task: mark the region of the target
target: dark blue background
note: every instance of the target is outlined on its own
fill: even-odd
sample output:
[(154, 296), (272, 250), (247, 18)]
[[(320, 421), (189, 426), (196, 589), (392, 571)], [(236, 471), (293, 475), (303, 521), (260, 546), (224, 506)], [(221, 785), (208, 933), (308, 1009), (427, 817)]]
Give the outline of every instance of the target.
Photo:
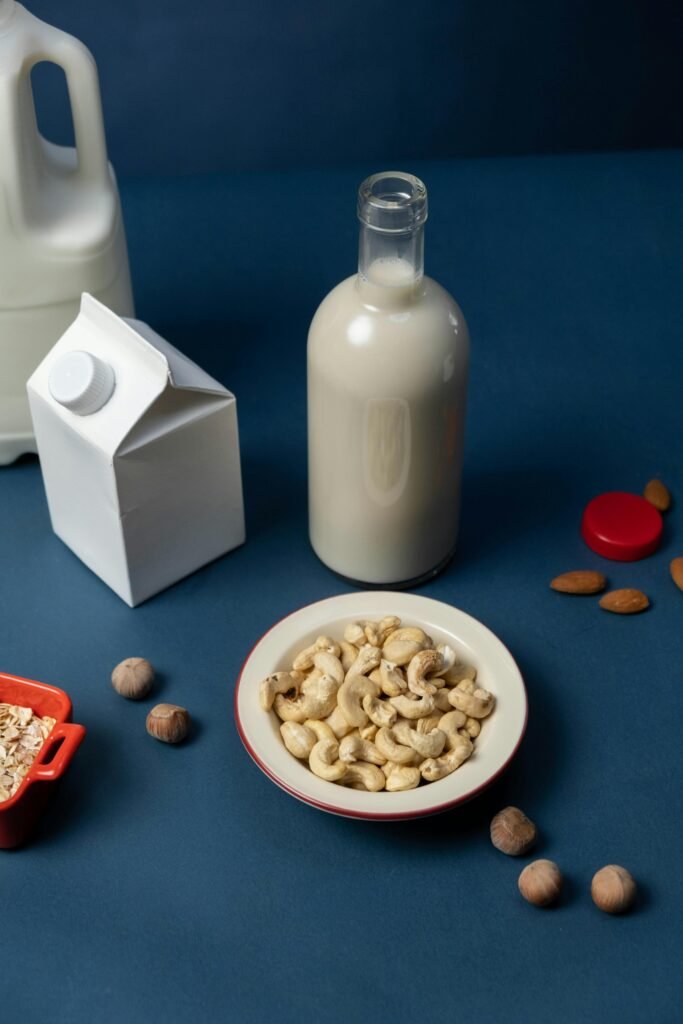
[[(681, 632), (683, 597), (668, 579), (668, 561), (683, 551), (682, 153), (451, 160), (454, 156), (683, 145), (679, 3), (606, 0), (291, 2), (28, 0), (33, 12), (73, 32), (91, 47), (100, 69), (111, 158), (120, 172), (138, 314), (237, 392), (248, 530), (248, 544), (134, 611), (127, 608), (51, 534), (37, 460), (27, 458), (0, 473), (0, 667), (65, 687), (89, 735), (32, 845), (0, 856), (0, 1019), (28, 1024), (155, 1024), (454, 1021), (501, 1024), (675, 1024), (681, 1019), (680, 948)], [(525, 676), (531, 702), (528, 735), (507, 775), (474, 803), (438, 818), (390, 826), (341, 821), (295, 803), (260, 775), (240, 745), (230, 713), (234, 681), (249, 648), (272, 623), (296, 607), (346, 589), (317, 562), (306, 539), (305, 336), (314, 308), (330, 287), (355, 268), (355, 189), (366, 173), (398, 163), (424, 177), (430, 190), (426, 269), (455, 294), (471, 324), (473, 351), (461, 539), (455, 563), (422, 592), (461, 607), (489, 625), (511, 649)], [(655, 474), (669, 482), (675, 498), (660, 553), (634, 566), (606, 563), (586, 549), (577, 535), (582, 506), (598, 491), (619, 488), (637, 491)], [(491, 814), (510, 801), (521, 805), (541, 826), (538, 855), (557, 859), (567, 876), (566, 896), (555, 910), (540, 912), (522, 903), (515, 886), (522, 864), (493, 851), (487, 836)], [(641, 586), (652, 598), (651, 610), (630, 620), (604, 614), (594, 598), (572, 599), (548, 591), (551, 576), (579, 566), (606, 570), (613, 586)], [(609, 861), (630, 867), (641, 886), (638, 907), (624, 920), (600, 915), (588, 898), (591, 874)], [(113, 664), (135, 653), (149, 656), (161, 675), (156, 693), (141, 706), (122, 701), (108, 685)], [(152, 742), (143, 729), (153, 699), (185, 703), (196, 722), (193, 740), (176, 750)], [(68, 139), (63, 90), (55, 70), (36, 73), (41, 124), (51, 138)]]
[[(262, 776), (240, 745), (230, 711), (236, 675), (251, 646), (273, 622), (298, 606), (346, 589), (314, 557), (307, 540), (305, 464), (305, 340), (311, 314), (327, 290), (355, 266), (354, 190), (366, 166), (325, 173), (260, 174), (124, 184), (123, 193), (139, 314), (237, 392), (249, 537), (245, 546), (133, 611), (125, 606), (51, 534), (38, 465), (32, 458), (0, 472), (0, 652), (2, 669), (64, 686), (89, 734), (33, 845), (0, 855), (0, 1018), (25, 1024), (276, 1024), (437, 1021), (488, 1024), (677, 1024), (681, 1019), (681, 632), (683, 597), (668, 577), (668, 561), (683, 552), (682, 377), (683, 153), (642, 154), (413, 163), (431, 190), (426, 268), (457, 296), (471, 325), (473, 353), (460, 546), (454, 565), (421, 592), (461, 607), (490, 625), (516, 656), (530, 692), (529, 732), (511, 768), (493, 789), (463, 808), (430, 820), (384, 825), (335, 820), (294, 801)], [(578, 535), (581, 509), (597, 491), (619, 488), (637, 491), (655, 474), (667, 481), (675, 496), (661, 552), (638, 564), (607, 563), (586, 549)], [(567, 875), (566, 897), (555, 910), (539, 911), (522, 902), (515, 885), (523, 863), (494, 851), (487, 836), (491, 814), (512, 801), (525, 809), (542, 829), (537, 854), (557, 860)], [(640, 586), (651, 596), (652, 608), (637, 618), (610, 617), (593, 598), (567, 598), (547, 588), (555, 573), (579, 567), (601, 568), (614, 586)], [(633, 914), (616, 920), (598, 912), (588, 897), (591, 874), (610, 861), (625, 864), (639, 881), (641, 897)], [(145, 735), (144, 715), (156, 699), (186, 704), (198, 724), (194, 739), (175, 750)], [(157, 692), (140, 706), (120, 699), (108, 683), (114, 663), (137, 653), (150, 657), (162, 676)]]
[[(168, 174), (363, 162), (371, 170), (420, 158), (683, 145), (682, 5), (676, 0), (473, 0), (205, 0), (27, 0), (35, 14), (76, 34), (91, 48), (99, 65), (111, 158), (120, 174)], [(41, 119), (49, 138), (66, 139), (65, 102), (57, 73), (38, 76)]]

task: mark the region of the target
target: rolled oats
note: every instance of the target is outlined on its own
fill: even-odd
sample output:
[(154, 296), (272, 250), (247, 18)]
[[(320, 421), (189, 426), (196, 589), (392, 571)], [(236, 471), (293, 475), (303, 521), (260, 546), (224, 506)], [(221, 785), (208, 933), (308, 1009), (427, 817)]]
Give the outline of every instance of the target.
[(10, 799), (19, 788), (47, 737), (56, 723), (56, 719), (47, 716), (41, 717), (35, 714), (31, 708), (0, 702), (0, 802)]

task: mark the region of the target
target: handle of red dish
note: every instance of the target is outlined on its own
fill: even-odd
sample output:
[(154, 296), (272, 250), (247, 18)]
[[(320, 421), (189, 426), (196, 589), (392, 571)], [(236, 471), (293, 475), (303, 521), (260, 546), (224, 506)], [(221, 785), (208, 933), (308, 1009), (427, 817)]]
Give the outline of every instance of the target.
[[(54, 727), (39, 754), (40, 761), (34, 763), (31, 773), (33, 779), (50, 781), (57, 779), (65, 772), (85, 735), (86, 729), (81, 725), (70, 723), (60, 723)], [(49, 757), (58, 740), (62, 741), (50, 761), (45, 762), (45, 757)]]

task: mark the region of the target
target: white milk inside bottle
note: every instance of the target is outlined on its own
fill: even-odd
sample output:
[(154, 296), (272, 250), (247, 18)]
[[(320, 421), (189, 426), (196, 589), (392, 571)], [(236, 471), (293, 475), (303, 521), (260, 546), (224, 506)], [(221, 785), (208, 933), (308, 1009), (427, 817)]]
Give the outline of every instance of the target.
[(374, 585), (407, 585), (436, 574), (453, 555), (457, 538), (469, 345), (468, 327), (455, 300), (423, 271), (423, 239), (427, 208), (426, 186), (412, 175), (391, 171), (366, 179), (359, 192), (360, 253), (358, 274), (344, 280), (326, 296), (312, 320), (308, 343), (308, 413), (310, 538), (315, 552), (332, 570), (356, 582)]

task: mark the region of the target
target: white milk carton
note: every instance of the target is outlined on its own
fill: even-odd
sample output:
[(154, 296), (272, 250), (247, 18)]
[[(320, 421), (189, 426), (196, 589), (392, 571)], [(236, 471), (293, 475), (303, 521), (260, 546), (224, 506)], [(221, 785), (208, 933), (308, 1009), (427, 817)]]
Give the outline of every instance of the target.
[(235, 396), (142, 322), (122, 319), (87, 293), (83, 295), (79, 314), (28, 380), (29, 402), (53, 529), (58, 536), (131, 607), (136, 605), (245, 541), (245, 532)]

